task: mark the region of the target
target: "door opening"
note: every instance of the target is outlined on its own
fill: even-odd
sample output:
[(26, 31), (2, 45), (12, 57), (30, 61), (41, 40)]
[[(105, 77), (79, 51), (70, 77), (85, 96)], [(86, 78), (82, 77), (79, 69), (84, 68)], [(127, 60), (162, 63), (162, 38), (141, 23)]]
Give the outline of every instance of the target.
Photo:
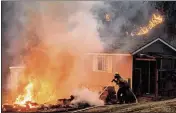
[(155, 64), (156, 66), (156, 61), (145, 61), (141, 60), (139, 61), (137, 60), (136, 59), (134, 68), (133, 73), (133, 90), (136, 94), (137, 95), (150, 94), (154, 94), (155, 92), (155, 73), (156, 69)]

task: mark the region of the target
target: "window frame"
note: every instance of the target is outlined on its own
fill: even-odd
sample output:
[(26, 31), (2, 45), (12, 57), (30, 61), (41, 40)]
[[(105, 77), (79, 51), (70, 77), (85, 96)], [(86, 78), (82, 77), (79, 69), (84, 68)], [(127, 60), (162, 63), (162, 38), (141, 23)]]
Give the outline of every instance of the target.
[[(112, 67), (113, 69), (112, 62), (112, 56), (110, 55), (94, 55), (93, 58), (93, 71), (96, 72), (103, 72), (112, 73)], [(101, 62), (102, 67), (101, 65), (101, 71), (99, 68), (99, 60), (98, 62), (99, 58), (100, 58)]]

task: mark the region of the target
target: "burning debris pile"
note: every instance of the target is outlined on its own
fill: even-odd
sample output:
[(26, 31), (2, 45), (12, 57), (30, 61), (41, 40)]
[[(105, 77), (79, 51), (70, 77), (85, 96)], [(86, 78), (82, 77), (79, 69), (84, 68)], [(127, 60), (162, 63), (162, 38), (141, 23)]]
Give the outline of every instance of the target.
[(75, 106), (74, 108), (74, 106), (70, 104), (73, 98), (73, 97), (72, 95), (70, 99), (58, 99), (58, 100), (57, 104), (39, 104), (34, 102), (28, 101), (27, 101), (23, 104), (5, 104), (2, 106), (2, 110), (8, 112), (29, 112), (33, 111), (31, 112), (47, 111), (54, 111), (52, 110), (62, 111), (66, 109), (66, 108), (68, 109), (72, 108), (72, 109), (77, 107)]
[(28, 82), (30, 83), (25, 87), (25, 91), (23, 95), (20, 95), (18, 96), (13, 104), (3, 104), (2, 106), (2, 110), (6, 112), (48, 112), (55, 111), (59, 112), (64, 111), (68, 111), (85, 108), (87, 107), (98, 106), (102, 106), (106, 104), (115, 104), (117, 103), (115, 87), (113, 86), (109, 86), (103, 87), (102, 91), (99, 92), (99, 93), (96, 91), (92, 91), (91, 89), (83, 87), (73, 91), (71, 96), (68, 98), (57, 99), (56, 103), (53, 104), (49, 103), (40, 104), (36, 102), (33, 98), (32, 89), (33, 91), (33, 86), (32, 82)]
[[(14, 3), (15, 7), (13, 7), (14, 12), (19, 12), (14, 14), (15, 16), (19, 17), (15, 22), (8, 26), (12, 27), (12, 31), (17, 28), (19, 32), (14, 31), (12, 34), (16, 38), (13, 42), (12, 39), (9, 40), (9, 44), (8, 53), (13, 57), (11, 67), (13, 64), (13, 67), (20, 65), (24, 67), (20, 73), (14, 72), (16, 76), (10, 73), (8, 77), (7, 89), (9, 88), (7, 95), (3, 95), (4, 100), (11, 101), (3, 105), (3, 111), (28, 111), (32, 110), (37, 111), (43, 108), (42, 105), (45, 108), (56, 107), (60, 108), (67, 107), (71, 105), (75, 105), (80, 102), (79, 98), (75, 103), (70, 103), (72, 101), (73, 97), (70, 99), (63, 99), (72, 95), (71, 92), (78, 88), (81, 83), (91, 83), (88, 75), (84, 67), (84, 62), (85, 54), (88, 53), (102, 50), (102, 44), (99, 38), (97, 28), (97, 24), (96, 20), (92, 14), (91, 9), (95, 3), (89, 2), (85, 3), (81, 2), (30, 2), (30, 8), (26, 3), (22, 2), (23, 3)], [(23, 28), (18, 28), (14, 23), (18, 23)], [(7, 34), (11, 34), (11, 30), (9, 30)], [(87, 27), (90, 30), (82, 29)], [(77, 99), (76, 95), (73, 100)], [(90, 46), (92, 44), (95, 46)], [(84, 80), (82, 79), (84, 76)], [(68, 102), (71, 104), (66, 103)]]
[[(55, 104), (49, 104), (45, 103), (43, 104), (39, 104), (35, 102), (33, 102), (31, 98), (30, 91), (31, 90), (27, 90), (27, 88), (32, 87), (32, 86), (31, 82), (26, 89), (28, 92), (27, 91), (26, 95), (22, 96), (21, 95), (17, 98), (15, 103), (13, 104), (5, 104), (2, 106), (2, 110), (8, 112), (39, 112), (46, 111), (44, 112), (58, 111), (56, 112), (63, 111), (67, 111), (79, 109), (88, 107), (93, 106), (100, 106), (104, 105), (107, 101), (102, 98), (102, 95), (99, 95), (98, 93), (91, 91), (90, 90), (85, 88), (83, 89), (76, 90), (76, 91), (72, 93), (75, 95), (71, 95), (70, 98), (66, 99), (67, 98), (60, 99), (59, 98)], [(109, 95), (105, 95), (104, 98), (107, 98)], [(100, 94), (105, 94), (104, 90), (103, 93)], [(109, 92), (105, 93), (107, 94)], [(107, 91), (109, 90), (105, 90)], [(23, 101), (22, 99), (23, 97)]]

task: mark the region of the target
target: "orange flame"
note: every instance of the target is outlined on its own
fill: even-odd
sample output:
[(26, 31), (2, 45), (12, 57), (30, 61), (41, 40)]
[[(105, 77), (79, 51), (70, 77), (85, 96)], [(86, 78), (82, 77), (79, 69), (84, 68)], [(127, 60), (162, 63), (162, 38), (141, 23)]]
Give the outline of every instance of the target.
[[(33, 99), (32, 97), (34, 96), (32, 96), (33, 84), (34, 83), (30, 82), (29, 83), (25, 88), (25, 94), (23, 95), (19, 95), (16, 99), (15, 104), (22, 105), (22, 106), (26, 104), (26, 102), (31, 101), (32, 103)], [(31, 105), (30, 108), (32, 107)]]
[(110, 15), (109, 14), (105, 14), (105, 17), (106, 21), (110, 21)]
[(163, 22), (163, 20), (162, 16), (158, 14), (157, 16), (157, 14), (153, 14), (152, 17), (152, 19), (150, 20), (148, 25), (144, 27), (140, 27), (140, 30), (136, 33), (131, 33), (132, 36), (136, 35), (140, 36), (138, 35), (142, 35), (146, 34), (152, 29)]

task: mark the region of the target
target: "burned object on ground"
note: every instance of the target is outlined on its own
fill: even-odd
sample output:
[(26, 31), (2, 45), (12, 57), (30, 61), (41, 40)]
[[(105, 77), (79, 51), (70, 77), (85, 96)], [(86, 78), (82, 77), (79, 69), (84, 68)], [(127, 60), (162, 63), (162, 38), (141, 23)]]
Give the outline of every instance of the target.
[(9, 104), (5, 104), (3, 105), (2, 106), (2, 111), (12, 112), (17, 110), (18, 109), (14, 109), (14, 106)]
[(34, 102), (28, 101), (24, 104), (20, 105), (21, 104), (5, 104), (2, 106), (2, 110), (5, 112), (55, 112), (53, 111), (58, 112), (62, 112), (74, 110), (88, 107), (90, 106), (89, 104), (85, 102), (81, 102), (74, 104), (70, 103), (75, 99), (75, 96), (71, 95), (70, 98), (66, 99), (67, 98), (62, 99), (58, 99), (58, 102), (55, 104), (38, 104)]
[(24, 104), (19, 105), (21, 104), (6, 104), (2, 105), (2, 110), (8, 112), (12, 112), (21, 111), (19, 112), (28, 111), (37, 111), (39, 104), (38, 104), (34, 102), (28, 101)]
[(106, 105), (107, 104), (113, 104), (117, 103), (116, 98), (116, 92), (114, 87), (112, 86), (106, 86), (108, 87), (104, 87), (103, 90), (104, 92), (100, 95), (100, 99), (104, 101)]
[(123, 80), (119, 74), (117, 73), (116, 73), (113, 80), (111, 81), (114, 82), (119, 86), (119, 91), (118, 89), (117, 96), (118, 100), (120, 103), (121, 104), (125, 102), (126, 103), (132, 103), (136, 101), (135, 96), (132, 92), (128, 83), (126, 82), (128, 81)]
[(66, 98), (62, 99), (58, 99), (58, 100), (57, 104), (63, 107), (68, 107), (71, 103), (72, 99), (73, 101), (75, 97), (72, 95), (71, 95), (69, 99), (64, 99)]

